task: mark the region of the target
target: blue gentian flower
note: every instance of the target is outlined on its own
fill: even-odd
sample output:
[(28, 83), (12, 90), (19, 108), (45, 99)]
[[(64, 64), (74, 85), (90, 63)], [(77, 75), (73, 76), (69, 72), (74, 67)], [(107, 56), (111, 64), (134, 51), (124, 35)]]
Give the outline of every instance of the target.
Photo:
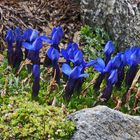
[(32, 92), (32, 99), (36, 99), (38, 96), (40, 88), (40, 66), (36, 64), (34, 64), (33, 67), (32, 73), (33, 77), (33, 81)]
[[(60, 52), (59, 44), (61, 40), (64, 36), (64, 31), (63, 33), (62, 27), (57, 27), (53, 28), (51, 35), (51, 37), (43, 36), (41, 36), (41, 39), (51, 45), (51, 47), (55, 48), (56, 49)], [(50, 64), (51, 60), (49, 59), (47, 55), (46, 56), (44, 62), (44, 66), (47, 66), (45, 67), (50, 66)]]
[(35, 41), (37, 37), (38, 39), (39, 35), (39, 31), (29, 28), (25, 30), (23, 36), (23, 40), (24, 38), (25, 42), (31, 43)]
[(22, 46), (23, 37), (22, 36), (22, 32), (19, 27), (15, 27), (17, 28), (14, 30), (15, 39), (16, 43), (16, 47), (14, 55), (14, 61), (13, 66), (15, 69), (15, 66), (17, 70), (18, 69), (23, 59), (23, 53), (21, 48)]
[(31, 43), (23, 42), (23, 44), (22, 44), (24, 47), (25, 48), (29, 51), (28, 55), (28, 59), (32, 61), (33, 64), (39, 64), (40, 63), (39, 56), (39, 51), (43, 46), (42, 41), (39, 37), (37, 38), (36, 39), (31, 45)]
[(51, 35), (51, 37), (50, 38), (46, 36), (41, 36), (41, 39), (49, 44), (51, 44), (51, 47), (53, 47), (59, 51), (60, 51), (59, 46), (59, 44), (61, 40), (64, 36), (64, 31), (63, 33), (62, 27), (56, 27), (54, 28), (53, 29)]
[(76, 52), (74, 56), (74, 58), (70, 58), (69, 60), (76, 66), (78, 66), (82, 64), (83, 60), (83, 55), (82, 50), (81, 52), (80, 50)]
[(94, 66), (94, 69), (99, 72), (104, 73), (105, 65), (105, 63), (103, 59), (101, 58), (97, 58), (96, 63)]
[(104, 70), (104, 72), (110, 72), (111, 70), (118, 69), (121, 65), (122, 63), (121, 58), (119, 54), (118, 54), (110, 60), (107, 64)]
[(125, 55), (126, 57), (127, 63), (130, 67), (127, 72), (126, 75), (125, 82), (127, 87), (129, 88), (130, 87), (135, 76), (138, 70), (138, 66), (140, 58), (139, 55), (139, 48), (134, 48), (136, 47), (128, 49), (125, 51)]
[[(28, 43), (32, 44), (39, 36), (39, 31), (29, 28), (25, 30), (23, 35), (23, 39), (24, 39), (26, 43)], [(28, 55), (28, 51), (25, 47), (25, 57), (26, 59)]]
[(139, 51), (140, 53), (140, 48), (134, 47), (131, 48), (126, 50), (125, 53), (127, 63), (129, 67), (128, 71), (126, 72), (125, 83), (127, 87), (127, 91), (125, 93), (122, 98), (122, 104), (125, 104), (127, 100), (129, 97), (130, 96), (128, 91), (131, 86), (132, 83), (135, 77), (138, 70), (138, 66), (140, 63), (140, 55)]
[(8, 45), (7, 55), (8, 57), (8, 63), (9, 65), (13, 65), (14, 53), (13, 48), (13, 44), (15, 40), (14, 35), (12, 29), (9, 28), (7, 34), (6, 33), (6, 38), (5, 38)]
[(107, 64), (111, 58), (111, 56), (114, 52), (115, 51), (115, 47), (112, 41), (108, 41), (105, 46), (104, 51), (104, 52), (106, 56), (106, 62), (105, 60), (106, 64)]
[(94, 89), (98, 90), (99, 89), (102, 82), (105, 77), (104, 68), (105, 70), (105, 63), (103, 59), (99, 58), (98, 57), (94, 66), (94, 68), (95, 70), (100, 72), (101, 73), (96, 80), (95, 84), (94, 85)]
[(68, 79), (67, 84), (65, 88), (65, 92), (64, 97), (66, 100), (69, 100), (71, 97), (75, 88), (76, 83), (77, 79), (84, 77), (87, 77), (88, 75), (89, 74), (85, 74), (81, 73), (81, 72), (83, 68), (79, 66), (74, 67), (74, 69), (70, 69), (72, 68), (67, 64), (63, 64), (62, 67), (62, 72), (68, 76)]
[[(28, 50), (28, 54), (27, 59), (28, 57), (29, 61), (30, 59), (33, 64), (37, 64), (40, 65), (40, 61), (39, 54), (40, 49), (43, 47), (42, 41), (38, 36), (38, 39), (37, 37), (33, 43), (23, 42), (23, 44), (22, 44), (24, 48), (26, 48)], [(32, 68), (33, 67), (29, 64), (26, 66), (28, 67), (28, 71), (30, 72)]]
[(47, 52), (47, 55), (50, 60), (51, 60), (53, 68), (53, 77), (55, 73), (55, 81), (58, 83), (60, 83), (60, 71), (58, 63), (59, 57), (59, 51), (56, 49), (52, 47), (50, 47)]
[(118, 53), (120, 54), (116, 54), (120, 57), (121, 62), (120, 66), (118, 68), (118, 80), (116, 84), (114, 85), (119, 89), (121, 86), (125, 76), (125, 72), (124, 69), (126, 65), (126, 58), (124, 54), (125, 53)]
[(75, 43), (69, 43), (67, 48), (65, 49), (61, 49), (62, 56), (65, 58), (67, 63), (70, 64), (70, 62), (73, 62), (75, 66), (76, 66), (80, 65), (83, 61), (83, 55), (82, 51), (78, 49), (78, 45)]
[(100, 95), (100, 99), (106, 102), (110, 99), (111, 93), (112, 93), (113, 85), (117, 83), (118, 79), (118, 75), (117, 70), (112, 70), (109, 77), (107, 81), (107, 85), (103, 91), (101, 97)]

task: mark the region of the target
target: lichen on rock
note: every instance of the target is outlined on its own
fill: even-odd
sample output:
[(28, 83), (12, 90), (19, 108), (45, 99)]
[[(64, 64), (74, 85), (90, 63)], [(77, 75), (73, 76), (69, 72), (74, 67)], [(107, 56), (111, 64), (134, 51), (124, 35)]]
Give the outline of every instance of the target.
[(140, 45), (140, 17), (139, 2), (137, 1), (134, 2), (134, 0), (124, 0), (126, 1), (118, 0), (81, 0), (81, 16), (83, 23), (85, 23), (94, 27), (101, 27), (105, 29), (105, 31), (107, 31), (112, 39), (117, 42), (118, 47), (121, 49), (130, 46)]

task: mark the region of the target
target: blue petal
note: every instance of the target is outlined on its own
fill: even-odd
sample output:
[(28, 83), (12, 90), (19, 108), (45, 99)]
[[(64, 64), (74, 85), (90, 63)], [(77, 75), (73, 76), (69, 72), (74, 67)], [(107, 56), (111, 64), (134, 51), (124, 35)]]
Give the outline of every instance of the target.
[(64, 35), (63, 31), (61, 27), (56, 27), (58, 28), (53, 29), (52, 36), (52, 40), (54, 45), (58, 45), (60, 41), (63, 37)]
[(122, 65), (125, 66), (127, 64), (126, 57), (124, 53), (122, 53), (120, 54)]
[(39, 78), (40, 76), (40, 66), (36, 64), (33, 65), (33, 69), (32, 73), (34, 78)]
[(112, 61), (110, 60), (106, 66), (104, 70), (104, 72), (110, 72), (113, 68)]
[(50, 47), (47, 51), (46, 53), (51, 60), (51, 53), (53, 49), (53, 47)]
[(76, 43), (69, 43), (66, 50), (67, 50), (67, 51), (71, 49), (73, 52), (80, 50), (78, 48), (78, 44)]
[(111, 61), (112, 61), (113, 68), (116, 69), (120, 67), (121, 65), (122, 64), (120, 55), (116, 55)]
[(30, 42), (34, 41), (38, 36), (39, 32), (40, 31), (34, 30), (33, 30), (31, 35), (30, 38)]
[(113, 84), (117, 83), (118, 79), (118, 74), (116, 69), (114, 70), (112, 70), (110, 75), (108, 79), (109, 83), (110, 81), (112, 85)]
[(41, 36), (39, 37), (43, 40), (42, 41), (48, 42), (47, 43), (52, 45), (52, 41), (49, 37), (45, 36)]
[(139, 54), (138, 50), (134, 50), (136, 51), (132, 52), (127, 61), (128, 61), (128, 63), (130, 66), (135, 65), (137, 65), (139, 62), (140, 57), (138, 56)]
[(57, 50), (53, 48), (52, 52), (51, 53), (51, 58), (54, 62), (54, 60), (57, 61), (58, 61), (59, 57), (59, 53), (58, 50)]
[(69, 76), (70, 76), (70, 74), (72, 70), (68, 64), (63, 64), (62, 67), (62, 72)]
[(48, 57), (53, 61), (58, 61), (59, 57), (59, 53), (58, 50), (54, 49), (56, 48), (50, 47), (47, 52)]
[(59, 37), (62, 38), (64, 37), (64, 33), (62, 29), (62, 27), (54, 27), (52, 30), (51, 36), (52, 36), (56, 33), (54, 32), (58, 32), (59, 33)]
[(33, 45), (33, 50), (35, 51), (39, 51), (43, 46), (43, 44), (41, 38), (35, 38), (37, 39), (33, 42), (32, 47)]
[(22, 39), (22, 33), (19, 27), (16, 27), (14, 31), (15, 35), (15, 37), (18, 41), (18, 39)]
[(64, 58), (65, 58), (68, 62), (69, 58), (67, 51), (65, 49), (61, 49), (61, 53)]
[(97, 63), (98, 64), (94, 65), (95, 70), (100, 71), (98, 72), (103, 72), (105, 67), (105, 61), (104, 63), (103, 59), (99, 58), (98, 57), (96, 61)]
[(94, 66), (97, 61), (96, 60), (92, 60), (89, 62), (87, 62), (86, 67)]
[(12, 44), (14, 41), (14, 37), (13, 32), (11, 28), (9, 28), (7, 33), (6, 36), (6, 42), (10, 44)]
[(52, 41), (54, 45), (60, 44), (59, 43), (61, 39), (59, 38), (59, 34), (57, 30), (53, 35), (52, 37)]
[(80, 51), (78, 51), (74, 57), (74, 61), (75, 65), (80, 65), (82, 63), (83, 59), (83, 53)]
[(30, 37), (33, 31), (33, 29), (29, 28), (25, 30), (23, 36), (23, 38), (26, 39), (24, 40), (29, 42), (30, 41)]
[(29, 50), (33, 50), (33, 47), (30, 43), (24, 42), (22, 44), (23, 47)]
[(86, 77), (90, 76), (88, 75), (90, 74), (80, 74), (79, 78)]
[(51, 36), (53, 36), (56, 31), (57, 31), (57, 27), (54, 27), (52, 30)]
[(112, 41), (108, 41), (106, 45), (105, 44), (104, 53), (108, 56), (110, 56), (113, 52), (114, 54), (115, 48), (115, 47)]
[(80, 76), (81, 72), (81, 68), (77, 66), (71, 71), (70, 76), (70, 78), (74, 79), (78, 79)]

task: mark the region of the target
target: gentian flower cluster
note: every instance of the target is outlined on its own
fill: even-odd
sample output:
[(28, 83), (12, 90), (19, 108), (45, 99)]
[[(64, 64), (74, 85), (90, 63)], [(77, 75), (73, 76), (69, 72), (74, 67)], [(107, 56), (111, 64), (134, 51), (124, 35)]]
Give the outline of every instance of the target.
[[(74, 90), (78, 92), (79, 94), (81, 89), (81, 88), (84, 81), (84, 77), (89, 76), (86, 74), (84, 74), (85, 68), (91, 66), (95, 64), (95, 60), (91, 60), (90, 62), (86, 62), (84, 59), (83, 54), (81, 50), (79, 50), (78, 45), (75, 43), (69, 43), (66, 49), (63, 49), (62, 47), (61, 51), (62, 55), (66, 61), (66, 64), (63, 64), (62, 67), (62, 72), (64, 73), (64, 77), (66, 75), (67, 82), (65, 90), (64, 98), (67, 100), (69, 100), (70, 99), (72, 95)], [(74, 65), (73, 66), (73, 70), (71, 69), (70, 64)]]
[[(22, 33), (19, 27), (16, 27), (14, 31), (11, 30), (13, 29), (9, 29), (6, 35), (6, 40), (8, 47), (7, 53), (8, 57), (8, 64), (14, 68), (18, 69), (22, 60), (23, 60), (23, 54), (21, 49), (22, 45), (22, 39), (23, 41)], [(14, 48), (14, 43), (16, 43), (16, 48)]]
[(97, 60), (97, 64), (93, 67), (95, 67), (95, 70), (99, 71), (101, 73), (97, 79), (96, 78), (96, 82), (94, 86), (94, 89), (99, 90), (100, 86), (102, 82), (105, 77), (105, 67), (110, 60), (111, 59), (111, 55), (114, 53), (115, 49), (114, 45), (112, 41), (108, 41), (105, 46), (104, 51), (104, 53), (106, 57), (105, 63), (103, 59), (99, 58)]
[[(100, 72), (100, 74), (96, 81), (94, 85), (94, 89), (99, 89), (101, 84), (103, 80), (106, 80), (106, 85), (101, 94), (100, 99), (107, 102), (110, 99), (113, 87), (120, 88), (124, 80), (128, 90), (129, 89), (136, 74), (138, 70), (138, 66), (140, 63), (140, 48), (136, 47), (133, 47), (123, 52), (116, 54), (113, 58), (112, 56), (115, 51), (115, 47), (112, 41), (107, 42), (104, 48), (105, 60), (101, 58), (97, 58), (96, 60), (91, 60), (90, 62), (86, 62), (83, 52), (79, 49), (78, 44), (74, 43), (75, 42), (68, 43), (67, 48), (59, 48), (59, 45), (64, 35), (63, 31), (61, 27), (57, 27), (53, 28), (51, 35), (47, 36), (40, 36), (38, 31), (30, 28), (26, 29), (23, 33), (17, 26), (15, 30), (9, 29), (6, 35), (6, 40), (8, 47), (8, 52), (7, 50), (8, 57), (8, 61), (9, 65), (13, 66), (13, 67), (18, 69), (20, 64), (23, 59), (29, 59), (32, 64), (27, 66), (29, 71), (32, 71), (33, 78), (32, 95), (32, 99), (36, 99), (38, 96), (40, 88), (40, 59), (39, 55), (41, 50), (43, 46), (43, 42), (44, 42), (50, 45), (45, 54), (44, 67), (48, 67), (52, 66), (53, 69), (52, 76), (54, 76), (56, 84), (61, 84), (60, 76), (62, 71), (64, 79), (65, 77), (66, 84), (64, 96), (64, 100), (69, 100), (75, 91), (79, 93), (85, 78), (89, 75), (85, 73), (86, 68), (92, 66), (96, 71)], [(59, 59), (61, 57), (65, 58), (65, 63), (62, 64), (62, 68), (60, 70)], [(125, 66), (129, 67), (125, 75)], [(14, 42), (17, 45), (14, 49)], [(22, 54), (24, 50), (24, 55)], [(23, 50), (22, 48), (23, 45)]]
[[(116, 54), (111, 60), (111, 53), (114, 52), (114, 46), (112, 45), (107, 45), (108, 47), (109, 53), (107, 53), (107, 48), (105, 48), (106, 52), (105, 53), (106, 57), (106, 61), (104, 63), (104, 60), (100, 58), (97, 58), (96, 63), (94, 66), (95, 70), (99, 71), (101, 73), (97, 79), (95, 84), (94, 87), (95, 89), (99, 89), (103, 79), (105, 79), (107, 80), (107, 84), (100, 97), (102, 99), (105, 101), (108, 101), (111, 95), (113, 86), (114, 84), (118, 90), (121, 86), (124, 79), (125, 77), (125, 81), (127, 88), (128, 86), (127, 90), (129, 89), (138, 70), (138, 66), (140, 63), (140, 48), (135, 47), (128, 49), (124, 52), (123, 52)], [(126, 78), (125, 75), (125, 66), (129, 66), (129, 68), (127, 72), (126, 73)], [(109, 44), (111, 43), (106, 43)], [(108, 57), (110, 58), (107, 58)]]

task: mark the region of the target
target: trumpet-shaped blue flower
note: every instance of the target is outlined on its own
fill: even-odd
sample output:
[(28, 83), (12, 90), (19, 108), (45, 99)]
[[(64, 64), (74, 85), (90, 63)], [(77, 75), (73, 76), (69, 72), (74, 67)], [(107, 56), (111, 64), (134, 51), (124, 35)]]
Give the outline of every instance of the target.
[(117, 84), (118, 79), (118, 75), (117, 70), (115, 70), (111, 71), (111, 72), (107, 82), (107, 85), (103, 91), (101, 96), (100, 97), (103, 101), (107, 102), (110, 98), (112, 92), (113, 86), (116, 82)]
[(118, 68), (118, 80), (116, 84), (114, 85), (118, 88), (120, 88), (124, 79), (125, 75), (124, 69), (126, 65), (126, 58), (124, 54), (125, 53), (118, 53), (120, 54), (116, 54), (120, 57), (121, 62), (120, 66)]
[(134, 65), (138, 65), (140, 60), (139, 53), (140, 48), (139, 50), (139, 48), (131, 48), (127, 50), (126, 49), (125, 55), (127, 59), (127, 64), (130, 66)]
[(111, 58), (111, 55), (114, 53), (115, 49), (115, 47), (112, 41), (108, 41), (105, 46), (104, 51), (104, 52), (106, 56), (106, 65)]
[(117, 69), (113, 70), (112, 70), (108, 79), (108, 82), (112, 84), (112, 85), (116, 83), (118, 80), (118, 78)]
[(47, 52), (47, 55), (50, 60), (51, 60), (53, 68), (53, 76), (55, 73), (55, 81), (58, 83), (60, 83), (60, 71), (58, 63), (59, 55), (59, 51), (56, 49), (52, 47), (50, 47)]
[(27, 42), (31, 43), (35, 41), (39, 36), (39, 31), (29, 28), (25, 30), (23, 36), (24, 40)]
[(105, 63), (103, 59), (99, 58), (98, 57), (94, 66), (94, 69), (100, 72), (101, 72), (101, 73), (96, 80), (95, 84), (94, 85), (94, 89), (98, 90), (99, 89), (102, 82), (105, 77), (104, 68), (105, 70)]
[(82, 50), (81, 52), (78, 48), (78, 45), (75, 43), (69, 43), (67, 48), (65, 49), (61, 49), (62, 56), (65, 58), (68, 64), (71, 62), (73, 62), (75, 66), (78, 66), (82, 64), (83, 60), (83, 55)]
[(47, 52), (48, 57), (53, 61), (53, 64), (57, 63), (60, 56), (59, 55), (59, 51), (52, 47), (50, 47)]
[(100, 72), (103, 73), (105, 68), (105, 63), (103, 59), (101, 58), (97, 58), (96, 63), (94, 66), (95, 70)]
[(46, 36), (41, 36), (41, 39), (46, 42), (50, 44), (51, 44), (51, 46), (58, 50), (59, 50), (59, 47), (58, 46), (61, 40), (64, 36), (64, 31), (63, 33), (62, 27), (56, 27), (54, 28), (53, 29), (51, 35), (51, 37), (50, 38)]
[[(41, 39), (49, 44), (51, 44), (51, 48), (52, 47), (56, 49), (60, 52), (59, 44), (61, 40), (64, 36), (64, 33), (61, 27), (57, 27), (53, 28), (51, 35), (51, 37), (43, 36), (41, 36)], [(50, 62), (51, 62), (50, 58), (48, 58), (47, 54), (44, 61), (44, 66), (50, 66)]]
[(135, 47), (133, 48), (128, 49), (125, 51), (125, 55), (126, 57), (127, 63), (130, 67), (126, 74), (125, 82), (127, 87), (129, 88), (130, 87), (135, 76), (138, 70), (138, 65), (140, 61), (139, 51), (140, 49)]
[(8, 59), (8, 63), (9, 65), (13, 65), (14, 53), (13, 48), (13, 44), (15, 40), (14, 35), (12, 29), (9, 28), (7, 34), (6, 33), (6, 38), (5, 38), (8, 45), (8, 49), (7, 53)]
[(87, 75), (89, 74), (83, 74), (82, 71), (83, 68), (79, 66), (77, 66), (72, 69), (71, 68), (68, 64), (63, 64), (62, 67), (62, 72), (68, 76), (68, 79), (67, 84), (65, 88), (65, 92), (64, 97), (67, 101), (68, 100), (70, 99), (77, 84), (77, 80), (80, 78), (89, 76)]
[(19, 27), (16, 27), (14, 31), (15, 38), (16, 44), (16, 48), (14, 54), (14, 58), (13, 67), (17, 67), (15, 68), (18, 69), (20, 65), (21, 61), (22, 63), (23, 57), (23, 53), (21, 48), (22, 46), (23, 37), (22, 36), (22, 32)]
[[(27, 59), (28, 57), (29, 61), (30, 59), (33, 64), (38, 64), (39, 65), (40, 64), (39, 51), (43, 46), (42, 41), (39, 37), (35, 39), (33, 43), (23, 42), (23, 44), (22, 44), (24, 48), (26, 48), (28, 51)], [(28, 67), (28, 71), (30, 72), (32, 68), (33, 67), (29, 64), (26, 66)]]
[(110, 72), (111, 70), (118, 69), (121, 65), (122, 63), (120, 54), (117, 55), (109, 61), (104, 70), (106, 72)]
[(70, 69), (72, 68), (67, 64), (63, 64), (62, 67), (62, 72), (69, 76), (69, 79), (77, 79), (82, 77), (86, 77), (89, 75), (87, 74), (83, 74), (81, 73), (82, 69), (82, 67), (78, 66), (74, 67), (74, 69)]
[[(28, 28), (24, 31), (23, 38), (24, 39), (26, 43), (28, 43), (32, 44), (39, 36), (39, 31), (29, 28)], [(25, 58), (29, 57), (28, 56), (28, 55), (29, 51), (28, 53), (29, 50), (25, 48)]]
[(32, 92), (32, 99), (36, 99), (38, 96), (40, 88), (40, 66), (36, 64), (34, 64), (33, 67), (32, 73), (33, 77), (33, 81)]

